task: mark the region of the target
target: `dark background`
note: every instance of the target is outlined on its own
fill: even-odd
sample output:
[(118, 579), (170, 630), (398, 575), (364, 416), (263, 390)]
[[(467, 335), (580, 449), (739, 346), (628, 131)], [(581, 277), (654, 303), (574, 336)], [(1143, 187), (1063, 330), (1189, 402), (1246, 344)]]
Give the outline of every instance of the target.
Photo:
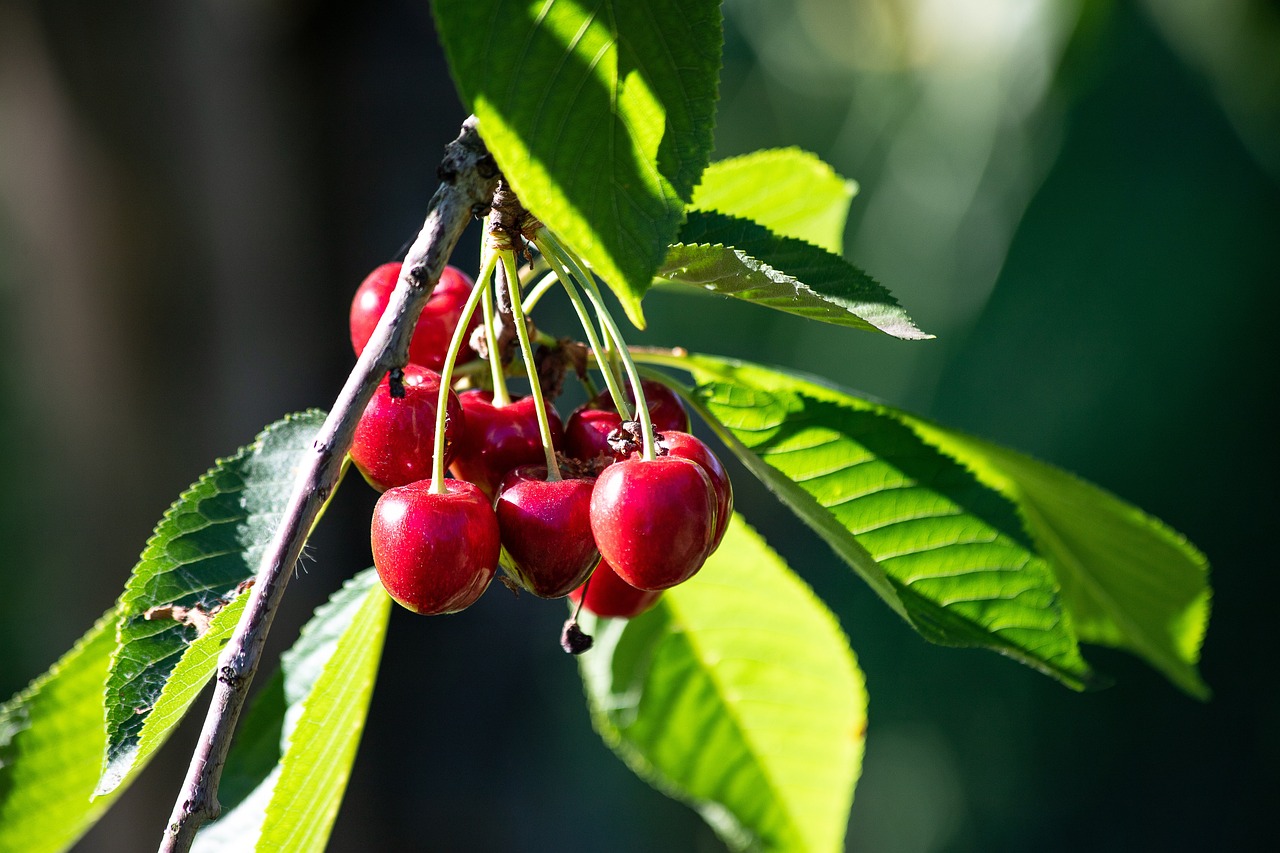
[[(1215, 600), (1202, 669), (1216, 696), (1202, 705), (1123, 653), (1086, 650), (1116, 686), (1081, 695), (993, 654), (928, 647), (739, 468), (739, 507), (836, 609), (865, 670), (871, 701), (867, 756), (850, 823), (850, 849), (879, 851), (1256, 850), (1269, 837), (1280, 753), (1272, 613), (1277, 597), (1274, 331), (1280, 263), (1280, 13), (1272, 3), (889, 2), (882, 0), (730, 1), (718, 154), (794, 144), (816, 151), (862, 185), (848, 228), (847, 255), (889, 286), (936, 341), (910, 344), (806, 323), (750, 306), (653, 294), (647, 341), (796, 366), (1073, 469), (1184, 531), (1212, 560)], [(351, 365), (345, 314), (357, 281), (417, 231), (441, 151), (463, 118), (423, 3), (3, 0), (0, 4), (0, 430), (7, 486), (0, 490), (0, 694), (8, 696), (60, 655), (113, 600), (163, 508), (210, 464), (286, 411), (330, 403)], [(493, 590), (466, 614), (431, 620), (395, 612), (369, 722), (331, 850), (718, 850), (693, 813), (636, 781), (591, 732), (573, 664), (555, 645), (563, 607)], [(367, 518), (375, 495), (356, 478), (339, 493), (272, 634), (279, 648), (343, 578), (368, 565)], [(78, 849), (99, 851), (154, 848), (185, 769), (195, 729), (188, 724)], [(542, 326), (569, 332), (563, 308), (548, 302)], [(456, 258), (474, 269), (474, 233)]]

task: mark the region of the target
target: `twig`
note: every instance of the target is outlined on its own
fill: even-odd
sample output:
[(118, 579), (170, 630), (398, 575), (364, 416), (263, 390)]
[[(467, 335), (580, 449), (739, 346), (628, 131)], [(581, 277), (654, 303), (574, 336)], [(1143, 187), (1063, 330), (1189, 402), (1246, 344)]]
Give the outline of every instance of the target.
[(487, 213), (500, 174), (477, 132), (473, 116), (464, 123), (459, 137), (447, 147), (438, 175), (442, 183), (431, 200), (426, 221), (406, 257), (388, 307), (314, 441), (313, 452), (298, 477), (284, 517), (262, 560), (246, 609), (220, 659), (214, 695), (183, 786), (175, 804), (159, 850), (163, 853), (189, 850), (200, 826), (218, 816), (217, 788), (234, 729), (256, 670), (270, 625), (308, 535), (324, 503), (336, 485), (358, 421), (384, 374), (405, 364), (413, 328), (456, 243), (471, 218)]

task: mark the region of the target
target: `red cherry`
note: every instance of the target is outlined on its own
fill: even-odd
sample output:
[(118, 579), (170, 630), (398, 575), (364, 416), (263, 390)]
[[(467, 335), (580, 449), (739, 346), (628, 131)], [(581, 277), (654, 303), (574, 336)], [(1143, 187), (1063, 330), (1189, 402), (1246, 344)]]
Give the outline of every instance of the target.
[[(612, 458), (621, 458), (607, 442), (607, 436), (621, 424), (621, 419), (607, 391), (572, 412), (565, 426), (565, 453), (574, 458), (586, 461), (602, 455)], [(689, 428), (689, 417), (679, 397), (666, 386), (654, 381), (644, 380), (642, 385), (653, 425), (657, 431), (673, 430), (686, 432)], [(627, 389), (628, 402), (634, 407), (634, 396), (628, 384)]]
[[(472, 280), (456, 267), (447, 266), (423, 309), (412, 336), (409, 349), (409, 362), (438, 371), (442, 369), (447, 350), (472, 288)], [(350, 328), (352, 344), (357, 356), (361, 354), (388, 304), (402, 266), (398, 263), (388, 263), (378, 267), (365, 278), (354, 296), (350, 312)], [(476, 311), (468, 325), (468, 333), (479, 325), (481, 318)], [(471, 352), (464, 346), (464, 354)]]
[(592, 574), (586, 588), (586, 596), (583, 602), (583, 587), (579, 587), (569, 594), (569, 599), (575, 603), (582, 601), (583, 608), (601, 617), (618, 618), (634, 618), (652, 607), (663, 594), (657, 590), (640, 590), (623, 581), (608, 563), (601, 560)]
[(696, 573), (708, 556), (716, 524), (716, 497), (708, 475), (696, 462), (667, 454), (647, 461), (638, 457), (614, 463), (602, 472), (593, 491), (590, 514), (592, 532), (603, 559), (608, 562), (622, 579), (638, 589), (659, 590), (679, 584)]
[[(388, 377), (384, 377), (357, 425), (350, 454), (353, 462), (371, 485), (381, 491), (431, 477), (436, 420), (441, 378), (436, 372), (411, 364), (404, 368), (403, 385), (405, 393), (401, 398), (391, 397)], [(463, 410), (456, 395), (451, 390), (448, 396), (445, 445), (447, 466), (452, 447), (463, 430)]]
[(373, 560), (381, 581), (389, 595), (408, 610), (427, 615), (457, 612), (471, 605), (485, 591), (496, 571), (500, 547), (498, 524), (486, 495), (471, 483), (446, 479), (446, 493), (432, 494), (430, 480), (424, 480), (388, 490), (380, 497), (374, 509), (371, 534)]
[(733, 491), (731, 482), (722, 464), (708, 446), (698, 438), (686, 432), (667, 431), (659, 434), (659, 445), (668, 455), (688, 459), (698, 464), (709, 477), (716, 499), (716, 513), (717, 521), (709, 553), (718, 547), (731, 518), (733, 509)]
[[(494, 406), (492, 393), (484, 390), (470, 390), (459, 395), (466, 423), (465, 433), (460, 438), (453, 457), (452, 472), (459, 478), (475, 483), (492, 497), (507, 473), (518, 466), (545, 463), (546, 458), (539, 429), (534, 399), (530, 396), (519, 398), (502, 407)], [(548, 406), (548, 420), (554, 448), (561, 446), (563, 430), (559, 416)]]
[(599, 554), (591, 533), (589, 515), (594, 479), (569, 478), (548, 482), (546, 467), (529, 465), (514, 469), (505, 477), (495, 503), (502, 543), (510, 558), (512, 575), (519, 584), (534, 594), (544, 598), (557, 598), (565, 596), (584, 581), (599, 560)]

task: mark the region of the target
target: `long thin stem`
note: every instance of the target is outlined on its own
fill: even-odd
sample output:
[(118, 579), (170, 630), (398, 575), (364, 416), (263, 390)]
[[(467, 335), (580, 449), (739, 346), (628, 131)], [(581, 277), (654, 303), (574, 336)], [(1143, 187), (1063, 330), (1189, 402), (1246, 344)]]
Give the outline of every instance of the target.
[(469, 322), (480, 300), (486, 299), (489, 286), (489, 278), (495, 265), (496, 254), (491, 253), (487, 259), (475, 286), (467, 299), (451, 340), (442, 369), (433, 442), (432, 479), (431, 494), (446, 494), (444, 471), (445, 443), (448, 419), (448, 403), (456, 360), (465, 340)]
[[(488, 361), (492, 377), (494, 406), (500, 408), (510, 404), (511, 400), (505, 379), (505, 372), (498, 346), (494, 313), (494, 300), (490, 297), (483, 301), (483, 320), (487, 347)], [(496, 258), (496, 252), (490, 255)], [(491, 269), (491, 273), (495, 270), (496, 266)]]
[(600, 322), (614, 342), (616, 351), (624, 366), (635, 397), (636, 411), (642, 434), (642, 459), (649, 460), (656, 458), (656, 448), (654, 442), (652, 422), (638, 372), (619, 329), (608, 311), (600, 291), (591, 275), (582, 269), (575, 256), (564, 248), (550, 231), (543, 229), (547, 244), (558, 257), (568, 260), (585, 279), (583, 283), (588, 299), (592, 302)]
[(274, 616), (316, 517), (338, 481), (358, 421), (382, 377), (391, 369), (405, 365), (413, 328), (460, 235), (475, 212), (489, 206), (500, 174), (477, 132), (474, 116), (464, 122), (460, 136), (448, 146), (439, 172), (443, 182), (432, 197), (425, 223), (406, 257), (389, 304), (316, 437), (310, 457), (301, 466), (283, 518), (263, 556), (243, 614), (219, 661), (214, 692), (199, 740), (159, 848), (162, 853), (188, 852), (201, 825), (218, 816), (217, 788), (233, 732), (255, 673)]
[(523, 359), (529, 379), (546, 460), (548, 482), (559, 481), (561, 477), (555, 454), (546, 406), (539, 379), (532, 345), (522, 307), (514, 253), (509, 249), (501, 252), (501, 259), (507, 273), (507, 281), (516, 283), (511, 297), (512, 313)]
[(529, 291), (522, 304), (522, 310), (527, 314), (531, 312), (546, 293), (559, 281), (559, 277), (552, 271), (543, 276)]
[(623, 420), (630, 420), (630, 413), (625, 396), (617, 379), (608, 368), (607, 356), (588, 311), (573, 282), (573, 276), (559, 256), (554, 253), (551, 247), (542, 237), (548, 233), (544, 228), (535, 239), (535, 245), (552, 266), (562, 283), (579, 319), (611, 396), (618, 411)]

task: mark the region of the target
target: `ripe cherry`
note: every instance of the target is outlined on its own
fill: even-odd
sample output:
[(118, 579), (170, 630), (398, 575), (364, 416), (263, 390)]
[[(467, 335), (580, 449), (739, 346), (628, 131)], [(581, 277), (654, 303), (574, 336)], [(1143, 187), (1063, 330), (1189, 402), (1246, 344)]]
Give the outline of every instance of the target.
[[(570, 413), (565, 429), (565, 447), (567, 455), (585, 461), (604, 455), (611, 458), (620, 458), (619, 454), (608, 444), (607, 437), (621, 425), (621, 419), (607, 391)], [(689, 417), (679, 397), (662, 383), (646, 380), (641, 382), (654, 428), (659, 431), (671, 430), (684, 431), (689, 430)], [(627, 391), (628, 402), (634, 407), (634, 396), (629, 385)]]
[[(404, 397), (392, 397), (388, 377), (384, 377), (357, 425), (350, 454), (352, 461), (372, 486), (381, 491), (430, 477), (441, 376), (434, 371), (411, 364), (403, 370)], [(463, 408), (451, 390), (448, 396), (445, 445), (447, 466), (454, 445), (463, 430)]]
[(709, 553), (716, 526), (716, 498), (709, 476), (697, 463), (669, 454), (648, 461), (637, 457), (609, 465), (599, 476), (592, 496), (590, 517), (592, 532), (603, 559), (610, 564), (622, 579), (638, 589), (659, 590), (680, 584), (699, 570)]
[[(452, 471), (457, 477), (475, 483), (492, 497), (507, 473), (518, 466), (537, 464), (546, 460), (541, 438), (534, 399), (530, 396), (519, 398), (502, 407), (494, 406), (492, 392), (472, 389), (459, 395), (466, 423), (465, 434), (461, 435), (453, 457)], [(560, 447), (563, 430), (559, 417), (549, 406), (547, 411), (553, 446)]]
[[(472, 280), (456, 267), (447, 266), (423, 309), (412, 336), (409, 349), (409, 362), (437, 371), (442, 368), (450, 342), (472, 288)], [(368, 275), (356, 291), (350, 311), (350, 330), (353, 347), (357, 356), (361, 354), (388, 304), (402, 266), (398, 263), (389, 263), (380, 266)], [(481, 322), (478, 313), (469, 321), (468, 332)]]
[(417, 613), (429, 615), (457, 612), (471, 605), (484, 592), (496, 572), (500, 547), (498, 524), (487, 497), (474, 484), (446, 479), (444, 494), (433, 494), (430, 480), (423, 480), (388, 490), (379, 498), (372, 517), (371, 542), (374, 564), (389, 595), (402, 606)]
[(582, 586), (570, 593), (569, 598), (575, 603), (581, 601), (584, 608), (600, 617), (619, 618), (634, 618), (652, 607), (663, 594), (657, 590), (640, 590), (623, 581), (608, 563), (601, 560), (591, 575), (586, 587), (585, 601)]
[(571, 478), (548, 481), (546, 466), (529, 466), (515, 468), (504, 478), (495, 503), (502, 543), (510, 559), (510, 570), (514, 579), (527, 590), (543, 598), (558, 598), (567, 595), (584, 581), (599, 560), (599, 554), (592, 535), (589, 516), (594, 480)]
[(717, 521), (710, 549), (711, 553), (717, 548), (732, 516), (733, 506), (733, 492), (731, 482), (722, 464), (708, 446), (698, 438), (686, 432), (668, 431), (659, 434), (658, 446), (669, 455), (688, 459), (698, 464), (709, 477), (716, 499), (716, 511)]

